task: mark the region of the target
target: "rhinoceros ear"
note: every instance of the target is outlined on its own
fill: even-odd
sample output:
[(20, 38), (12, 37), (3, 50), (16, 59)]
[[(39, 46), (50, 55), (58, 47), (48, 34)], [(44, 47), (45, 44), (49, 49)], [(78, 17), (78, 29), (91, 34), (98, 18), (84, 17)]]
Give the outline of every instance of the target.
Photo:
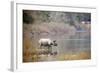
[(55, 43), (56, 41), (57, 40), (52, 41)]
[(53, 43), (49, 44), (52, 45), (53, 45)]

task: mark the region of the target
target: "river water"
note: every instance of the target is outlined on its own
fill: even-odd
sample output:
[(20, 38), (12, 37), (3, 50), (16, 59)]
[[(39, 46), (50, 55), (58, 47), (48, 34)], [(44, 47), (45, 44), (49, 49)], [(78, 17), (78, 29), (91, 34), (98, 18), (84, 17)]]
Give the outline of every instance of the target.
[(63, 35), (62, 36), (64, 37), (58, 36), (54, 36), (53, 39), (57, 40), (58, 47), (57, 45), (57, 47), (53, 47), (53, 49), (51, 50), (56, 51), (56, 49), (59, 53), (60, 54), (74, 53), (78, 53), (84, 51), (90, 51), (91, 49), (91, 39), (89, 31), (88, 33), (83, 31), (84, 32), (76, 32), (75, 35), (69, 36), (69, 38), (67, 34)]

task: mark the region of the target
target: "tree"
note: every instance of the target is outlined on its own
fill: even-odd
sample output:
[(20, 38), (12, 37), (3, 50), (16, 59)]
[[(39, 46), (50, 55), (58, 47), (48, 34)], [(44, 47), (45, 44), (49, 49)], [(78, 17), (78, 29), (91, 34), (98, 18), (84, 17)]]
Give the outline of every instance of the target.
[(26, 10), (23, 10), (23, 23), (29, 24), (33, 22), (34, 20), (32, 16), (30, 15), (29, 14)]

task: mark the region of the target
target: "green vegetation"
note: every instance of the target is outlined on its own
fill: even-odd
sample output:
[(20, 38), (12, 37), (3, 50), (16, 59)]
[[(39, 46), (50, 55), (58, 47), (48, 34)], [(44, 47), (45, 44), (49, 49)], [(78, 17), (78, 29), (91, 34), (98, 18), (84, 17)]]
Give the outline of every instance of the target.
[(28, 14), (26, 10), (26, 13), (24, 10), (23, 12), (23, 23), (30, 24), (34, 22), (34, 20), (32, 16)]

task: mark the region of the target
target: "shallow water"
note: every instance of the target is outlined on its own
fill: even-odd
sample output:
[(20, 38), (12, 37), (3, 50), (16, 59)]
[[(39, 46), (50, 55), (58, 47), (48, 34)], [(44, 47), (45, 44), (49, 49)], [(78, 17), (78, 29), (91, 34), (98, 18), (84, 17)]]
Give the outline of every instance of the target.
[[(33, 42), (32, 46), (35, 48), (31, 48), (29, 49), (31, 53), (33, 51), (31, 50), (37, 49), (38, 51), (39, 47), (39, 42), (38, 44), (39, 39), (43, 37), (44, 38), (50, 38), (52, 40), (56, 40), (56, 43), (59, 45), (55, 46), (52, 46), (52, 52), (57, 52), (57, 55), (53, 56), (54, 55), (47, 55), (49, 54), (45, 55), (41, 54), (43, 55), (37, 55), (35, 56), (39, 56), (37, 59), (37, 57), (33, 59), (32, 57), (35, 55), (31, 55), (31, 56), (27, 58), (29, 60), (26, 62), (32, 62), (36, 61), (34, 62), (41, 61), (48, 61), (63, 60), (70, 60), (77, 59), (75, 60), (80, 59), (89, 59), (91, 58), (90, 54), (91, 56), (91, 39), (90, 35), (91, 35), (89, 31), (78, 31), (80, 30), (70, 31), (69, 33), (66, 31), (63, 32), (63, 29), (61, 32), (60, 28), (58, 29), (57, 27), (57, 34), (56, 31), (52, 31), (52, 33), (49, 28), (48, 30), (51, 32), (48, 33), (44, 33), (44, 32), (38, 35), (38, 33), (36, 32), (33, 39), (31, 39), (32, 44)], [(43, 49), (47, 49), (46, 47)], [(41, 49), (40, 51), (42, 51)], [(39, 51), (38, 52), (39, 54)]]

